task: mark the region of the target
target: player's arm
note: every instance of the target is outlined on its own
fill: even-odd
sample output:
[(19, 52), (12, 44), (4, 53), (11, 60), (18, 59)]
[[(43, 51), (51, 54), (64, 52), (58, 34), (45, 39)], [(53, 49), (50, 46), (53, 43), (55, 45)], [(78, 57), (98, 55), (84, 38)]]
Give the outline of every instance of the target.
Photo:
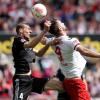
[(29, 43), (24, 43), (24, 47), (27, 48), (33, 48), (40, 42), (42, 38), (46, 33), (46, 31), (44, 31), (40, 33), (41, 34), (32, 39), (32, 41), (27, 42)]
[(46, 21), (44, 24), (44, 31), (42, 31), (40, 35), (36, 36), (31, 42), (25, 43), (24, 42), (24, 47), (27, 48), (33, 48), (40, 42), (43, 37), (47, 32), (48, 31), (51, 24), (50, 21)]
[(48, 49), (50, 45), (48, 44), (46, 45), (41, 49), (39, 51), (35, 53), (36, 55), (36, 56), (40, 57), (44, 55)]
[[(61, 40), (57, 38), (48, 42), (44, 41), (46, 45), (41, 49), (37, 52), (36, 51), (36, 56), (40, 56), (39, 57), (43, 56), (46, 52), (48, 50), (49, 46), (54, 45), (56, 45), (60, 43), (61, 41)], [(42, 40), (42, 42), (43, 42), (43, 41)]]
[(89, 57), (100, 58), (100, 53), (97, 53), (87, 48), (86, 48), (80, 44), (79, 40), (77, 38), (73, 38), (72, 40), (71, 38), (71, 44), (70, 44), (73, 49), (80, 52), (82, 55)]
[(40, 57), (44, 55), (48, 49), (50, 45), (50, 43), (48, 44), (47, 42), (48, 38), (47, 37), (43, 37), (40, 42), (44, 45), (46, 45), (44, 47), (37, 52), (35, 52), (36, 56)]
[(79, 51), (82, 55), (90, 57), (99, 58), (100, 58), (100, 53), (98, 53), (86, 48), (81, 45), (77, 45), (76, 50)]

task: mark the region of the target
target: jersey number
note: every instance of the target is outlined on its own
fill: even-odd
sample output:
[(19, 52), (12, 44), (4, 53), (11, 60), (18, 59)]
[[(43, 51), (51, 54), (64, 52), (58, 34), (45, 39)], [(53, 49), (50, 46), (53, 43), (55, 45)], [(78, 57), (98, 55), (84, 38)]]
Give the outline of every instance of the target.
[(58, 56), (58, 57), (62, 64), (63, 60), (63, 59), (61, 51), (59, 47), (57, 46), (55, 50), (55, 52)]
[(23, 100), (23, 93), (20, 93), (19, 99), (20, 98), (22, 100)]

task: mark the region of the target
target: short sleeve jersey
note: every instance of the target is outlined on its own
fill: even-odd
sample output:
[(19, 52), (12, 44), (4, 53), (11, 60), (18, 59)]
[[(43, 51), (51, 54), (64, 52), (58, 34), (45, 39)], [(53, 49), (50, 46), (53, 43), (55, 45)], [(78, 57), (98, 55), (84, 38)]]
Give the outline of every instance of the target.
[(86, 61), (78, 51), (76, 51), (76, 49), (80, 43), (78, 39), (76, 38), (70, 38), (67, 36), (60, 36), (62, 37), (58, 37), (60, 38), (62, 42), (60, 44), (53, 46), (52, 47), (52, 48), (55, 52), (60, 61), (61, 65), (61, 67), (62, 71), (66, 78), (70, 78), (74, 77), (81, 76), (81, 75), (86, 63)]
[(12, 48), (12, 52), (14, 60), (15, 74), (23, 74), (29, 72), (30, 70), (31, 62), (32, 64), (35, 60), (35, 54), (33, 50), (31, 49), (33, 48), (24, 48), (24, 43), (26, 42), (25, 39), (20, 38), (22, 37), (15, 37), (14, 40)]

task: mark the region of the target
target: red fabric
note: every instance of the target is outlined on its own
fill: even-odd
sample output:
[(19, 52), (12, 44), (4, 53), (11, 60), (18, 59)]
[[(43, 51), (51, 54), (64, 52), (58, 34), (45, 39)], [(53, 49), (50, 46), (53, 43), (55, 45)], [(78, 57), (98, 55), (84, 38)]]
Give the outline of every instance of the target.
[(32, 77), (41, 78), (42, 78), (42, 73), (41, 72), (37, 70), (38, 71), (33, 71), (32, 73)]
[(80, 79), (68, 79), (70, 80), (65, 79), (63, 83), (64, 88), (65, 90), (69, 95), (71, 100), (90, 100), (90, 97), (88, 91), (86, 90), (86, 86), (82, 80)]

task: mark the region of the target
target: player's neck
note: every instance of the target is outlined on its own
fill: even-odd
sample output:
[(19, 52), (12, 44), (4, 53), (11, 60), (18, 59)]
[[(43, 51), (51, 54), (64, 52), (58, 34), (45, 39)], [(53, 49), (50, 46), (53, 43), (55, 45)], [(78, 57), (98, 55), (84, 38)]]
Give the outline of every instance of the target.
[(66, 32), (62, 32), (58, 35), (61, 36), (67, 36)]

